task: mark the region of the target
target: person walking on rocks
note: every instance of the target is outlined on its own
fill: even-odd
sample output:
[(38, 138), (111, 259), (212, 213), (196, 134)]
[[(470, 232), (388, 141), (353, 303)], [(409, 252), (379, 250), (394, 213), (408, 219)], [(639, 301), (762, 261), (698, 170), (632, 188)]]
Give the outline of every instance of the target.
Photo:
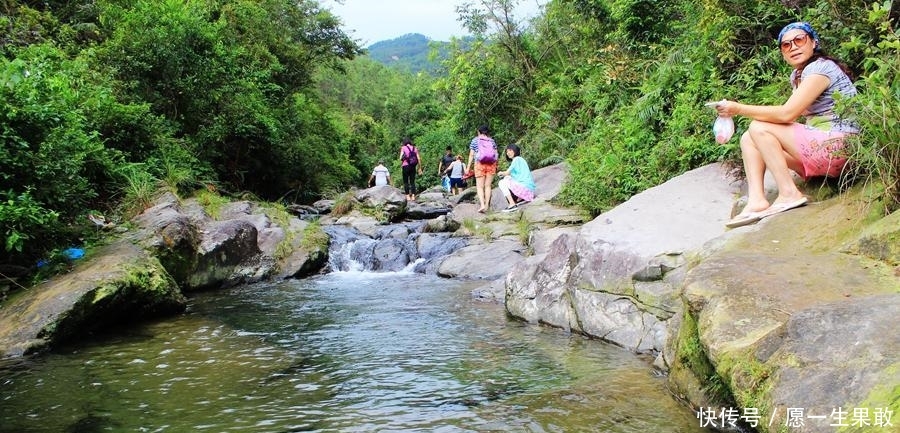
[(490, 205), (493, 178), (497, 171), (497, 165), (498, 157), (496, 144), (494, 140), (490, 135), (490, 131), (488, 125), (482, 125), (477, 128), (477, 135), (471, 141), (469, 146), (470, 150), (466, 166), (468, 170), (472, 170), (474, 165), (474, 174), (476, 186), (476, 190), (480, 206), (478, 213), (485, 213), (488, 209)]
[(384, 161), (379, 159), (378, 165), (376, 165), (369, 179), (369, 185), (375, 186), (392, 185), (390, 174), (389, 170), (384, 166)]
[(451, 191), (452, 195), (458, 195), (463, 184), (463, 178), (465, 167), (462, 161), (462, 155), (457, 155), (455, 160), (451, 163), (445, 171), (445, 175), (449, 175)]
[(409, 138), (403, 138), (400, 152), (401, 168), (405, 194), (407, 200), (411, 201), (415, 200), (417, 191), (415, 182), (417, 172), (422, 175), (422, 169), (419, 165), (420, 159), (419, 151)]
[(444, 154), (441, 158), (439, 163), (438, 176), (442, 176), (446, 175), (446, 171), (449, 167), (456, 159), (453, 154), (451, 146), (447, 146)]

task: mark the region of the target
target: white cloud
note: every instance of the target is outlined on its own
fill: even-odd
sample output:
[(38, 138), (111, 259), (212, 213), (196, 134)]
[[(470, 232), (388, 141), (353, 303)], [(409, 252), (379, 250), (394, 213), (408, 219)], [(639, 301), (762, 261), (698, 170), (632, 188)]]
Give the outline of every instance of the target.
[[(458, 19), (455, 7), (463, 1), (445, 0), (343, 0), (341, 5), (334, 0), (321, 0), (320, 4), (329, 9), (343, 21), (345, 30), (352, 38), (360, 40), (363, 46), (383, 40), (391, 39), (410, 33), (420, 33), (434, 40), (448, 41), (453, 35), (459, 37), (467, 34)], [(543, 4), (547, 0), (522, 0), (517, 11), (521, 17), (534, 16), (539, 9), (538, 3)]]

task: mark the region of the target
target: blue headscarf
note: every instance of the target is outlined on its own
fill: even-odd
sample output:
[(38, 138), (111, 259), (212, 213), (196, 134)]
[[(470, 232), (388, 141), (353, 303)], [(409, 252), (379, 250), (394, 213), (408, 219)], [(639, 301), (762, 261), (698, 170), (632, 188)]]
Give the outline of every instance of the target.
[(820, 41), (818, 35), (812, 27), (808, 22), (794, 22), (785, 26), (779, 33), (777, 43), (780, 44), (785, 33), (793, 29), (798, 29), (802, 30), (810, 36), (813, 40), (815, 44), (814, 51), (820, 51)]

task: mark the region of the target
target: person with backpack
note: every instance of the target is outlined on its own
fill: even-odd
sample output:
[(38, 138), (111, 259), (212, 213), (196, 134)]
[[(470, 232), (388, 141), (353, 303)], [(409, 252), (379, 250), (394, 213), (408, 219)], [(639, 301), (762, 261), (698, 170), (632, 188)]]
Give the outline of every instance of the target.
[(407, 136), (402, 141), (400, 152), (401, 168), (405, 194), (407, 200), (414, 201), (417, 192), (415, 183), (416, 177), (416, 173), (422, 174), (423, 169), (419, 166), (420, 156), (417, 148)]
[(494, 140), (490, 135), (490, 131), (488, 125), (482, 125), (477, 128), (477, 135), (471, 141), (469, 146), (470, 150), (466, 166), (468, 170), (474, 169), (474, 173), (477, 194), (480, 204), (479, 213), (485, 213), (490, 206), (493, 177), (497, 172), (498, 156), (497, 147)]

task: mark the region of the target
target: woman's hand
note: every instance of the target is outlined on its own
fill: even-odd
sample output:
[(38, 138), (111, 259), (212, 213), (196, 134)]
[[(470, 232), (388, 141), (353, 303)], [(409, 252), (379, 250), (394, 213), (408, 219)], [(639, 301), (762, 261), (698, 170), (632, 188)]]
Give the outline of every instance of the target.
[(724, 99), (715, 104), (715, 108), (718, 114), (719, 115), (725, 117), (732, 117), (738, 114), (737, 111), (738, 105), (740, 105), (735, 102)]

